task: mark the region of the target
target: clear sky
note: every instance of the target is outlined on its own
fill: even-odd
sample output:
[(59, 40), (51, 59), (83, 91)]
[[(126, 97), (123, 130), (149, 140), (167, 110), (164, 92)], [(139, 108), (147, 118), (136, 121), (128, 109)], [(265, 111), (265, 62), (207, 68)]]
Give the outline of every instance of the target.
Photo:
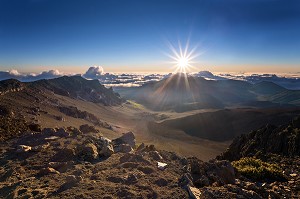
[(249, 72), (300, 72), (300, 1), (296, 0), (199, 0), (195, 1), (187, 0), (116, 0), (0, 0), (0, 70), (16, 69), (25, 72), (35, 72), (52, 69), (69, 72), (83, 72), (91, 65), (102, 65), (107, 72), (172, 72), (170, 60), (163, 52), (170, 53), (168, 42), (172, 43), (176, 48), (179, 39), (183, 45), (189, 37), (191, 47), (198, 45), (197, 51), (204, 53), (197, 58), (195, 65), (198, 71), (203, 70), (226, 72), (238, 71)]

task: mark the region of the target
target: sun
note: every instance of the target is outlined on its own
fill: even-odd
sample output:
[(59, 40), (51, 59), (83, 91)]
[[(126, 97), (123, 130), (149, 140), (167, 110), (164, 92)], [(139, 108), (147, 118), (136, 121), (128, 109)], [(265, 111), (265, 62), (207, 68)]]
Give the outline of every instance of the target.
[(189, 65), (189, 60), (185, 57), (180, 57), (182, 58), (178, 59), (178, 66), (181, 67), (185, 68), (186, 67)]
[(170, 54), (166, 53), (166, 55), (172, 59), (171, 63), (173, 64), (173, 67), (175, 67), (175, 73), (187, 73), (191, 71), (191, 69), (197, 69), (192, 65), (195, 64), (195, 58), (199, 56), (201, 54), (197, 54), (195, 53), (197, 46), (191, 49), (189, 47), (189, 39), (186, 44), (184, 50), (182, 47), (180, 42), (178, 42), (178, 49), (176, 49), (171, 43), (167, 43), (169, 44), (169, 47), (172, 52), (172, 54)]
[(179, 68), (180, 72), (186, 72), (186, 71), (188, 68), (190, 64), (189, 63), (189, 59), (185, 57), (181, 57), (175, 61), (177, 61), (177, 67)]

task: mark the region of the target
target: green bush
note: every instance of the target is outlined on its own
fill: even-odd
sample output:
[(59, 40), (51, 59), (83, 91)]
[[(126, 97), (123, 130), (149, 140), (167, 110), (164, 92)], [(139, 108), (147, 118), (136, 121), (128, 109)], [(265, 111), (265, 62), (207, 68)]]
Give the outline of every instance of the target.
[(258, 180), (268, 180), (266, 179), (273, 180), (284, 180), (283, 171), (278, 164), (272, 164), (262, 161), (262, 160), (251, 157), (244, 157), (246, 158), (241, 158), (240, 160), (232, 162), (233, 167), (235, 167), (238, 171), (240, 173), (244, 176), (251, 179)]

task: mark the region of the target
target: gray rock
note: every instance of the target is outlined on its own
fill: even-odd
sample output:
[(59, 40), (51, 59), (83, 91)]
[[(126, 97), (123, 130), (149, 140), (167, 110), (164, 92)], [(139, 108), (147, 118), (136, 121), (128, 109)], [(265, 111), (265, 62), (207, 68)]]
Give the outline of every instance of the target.
[(143, 143), (141, 143), (137, 148), (136, 150), (139, 151), (143, 150), (145, 148), (145, 144)]
[(235, 174), (234, 169), (229, 161), (224, 161), (212, 160), (208, 162), (204, 162), (194, 158), (189, 161), (190, 173), (191, 174), (193, 178), (193, 182), (197, 187), (201, 187), (209, 185), (213, 185), (211, 184), (216, 183), (219, 185), (230, 184), (234, 184), (235, 182)]
[(50, 143), (47, 143), (43, 145), (39, 145), (32, 147), (32, 151), (37, 152), (39, 152), (43, 150), (48, 148), (50, 145)]
[(69, 184), (75, 184), (80, 182), (81, 180), (82, 182), (82, 177), (81, 176), (69, 175), (66, 177), (66, 183)]
[(45, 175), (54, 174), (59, 174), (59, 172), (53, 168), (49, 167), (45, 167), (47, 168), (42, 168), (39, 172), (38, 174), (41, 176)]
[(95, 128), (94, 126), (91, 126), (87, 124), (82, 125), (80, 127), (80, 131), (84, 133), (90, 133), (90, 132), (94, 133), (98, 133), (100, 132), (96, 129)]
[(130, 145), (126, 144), (122, 144), (120, 145), (119, 145), (115, 147), (114, 146), (114, 150), (115, 152), (128, 153), (134, 150), (132, 148)]
[(114, 152), (113, 146), (111, 145), (106, 145), (108, 146), (104, 146), (101, 150), (99, 154), (102, 156), (106, 157), (110, 157)]
[(48, 163), (49, 167), (51, 167), (60, 172), (66, 172), (73, 164), (73, 162), (50, 162)]
[(75, 156), (75, 150), (70, 148), (64, 148), (60, 150), (52, 157), (51, 161), (56, 162), (65, 162), (75, 160), (73, 159), (77, 156)]
[(124, 134), (120, 137), (114, 140), (113, 139), (114, 145), (127, 144), (133, 148), (135, 148), (135, 137), (133, 133), (132, 132), (128, 132)]
[(168, 185), (168, 181), (163, 178), (159, 178), (159, 179), (155, 181), (155, 184), (161, 187), (166, 186)]
[(53, 128), (44, 128), (41, 133), (43, 134), (41, 135), (48, 136), (55, 136), (56, 132), (57, 131)]
[(194, 199), (200, 199), (201, 193), (201, 192), (198, 188), (194, 187), (188, 185), (187, 188), (188, 192), (190, 197)]
[(77, 154), (80, 159), (87, 161), (92, 161), (97, 159), (98, 157), (98, 151), (97, 147), (93, 144), (91, 143), (89, 143), (83, 146), (78, 146), (77, 149)]
[(57, 136), (64, 137), (69, 137), (70, 135), (70, 133), (66, 131), (67, 130), (63, 128), (59, 128), (56, 133)]
[(157, 160), (155, 161), (162, 160), (163, 159), (161, 155), (160, 155), (158, 151), (151, 151), (150, 150), (149, 155), (152, 159)]
[(18, 145), (16, 151), (17, 153), (21, 153), (31, 151), (32, 149), (32, 147), (25, 145)]

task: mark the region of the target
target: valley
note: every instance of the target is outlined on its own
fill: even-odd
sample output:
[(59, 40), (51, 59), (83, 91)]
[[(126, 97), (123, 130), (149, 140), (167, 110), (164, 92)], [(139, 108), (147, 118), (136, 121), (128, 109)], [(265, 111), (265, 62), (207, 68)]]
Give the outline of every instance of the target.
[[(0, 97), (2, 111), (8, 108), (8, 115), (13, 114), (13, 117), (22, 118), (29, 124), (36, 124), (42, 127), (62, 127), (66, 128), (70, 126), (78, 127), (84, 124), (94, 125), (99, 130), (108, 138), (113, 139), (125, 132), (131, 131), (135, 134), (138, 143), (153, 144), (162, 150), (173, 151), (181, 155), (188, 156), (195, 156), (203, 160), (208, 160), (218, 155), (228, 147), (234, 137), (260, 127), (266, 123), (273, 124), (285, 124), (300, 113), (300, 108), (285, 106), (276, 108), (264, 107), (247, 107), (243, 108), (237, 107), (231, 107), (224, 109), (218, 107), (203, 109), (191, 110), (183, 112), (179, 112), (172, 110), (152, 110), (146, 107), (147, 104), (142, 105), (132, 101), (127, 101), (123, 100), (111, 90), (102, 88), (98, 82), (86, 80), (77, 76), (72, 77), (63, 77), (58, 79), (37, 81), (32, 83), (21, 83), (16, 81), (7, 88), (6, 80), (1, 85), (2, 90), (8, 92)], [(98, 87), (104, 90), (94, 91)], [(65, 85), (72, 85), (72, 87), (65, 87)], [(270, 93), (270, 86), (268, 83), (268, 89)], [(276, 88), (274, 92), (282, 89)], [(263, 92), (261, 88), (259, 92)]]

